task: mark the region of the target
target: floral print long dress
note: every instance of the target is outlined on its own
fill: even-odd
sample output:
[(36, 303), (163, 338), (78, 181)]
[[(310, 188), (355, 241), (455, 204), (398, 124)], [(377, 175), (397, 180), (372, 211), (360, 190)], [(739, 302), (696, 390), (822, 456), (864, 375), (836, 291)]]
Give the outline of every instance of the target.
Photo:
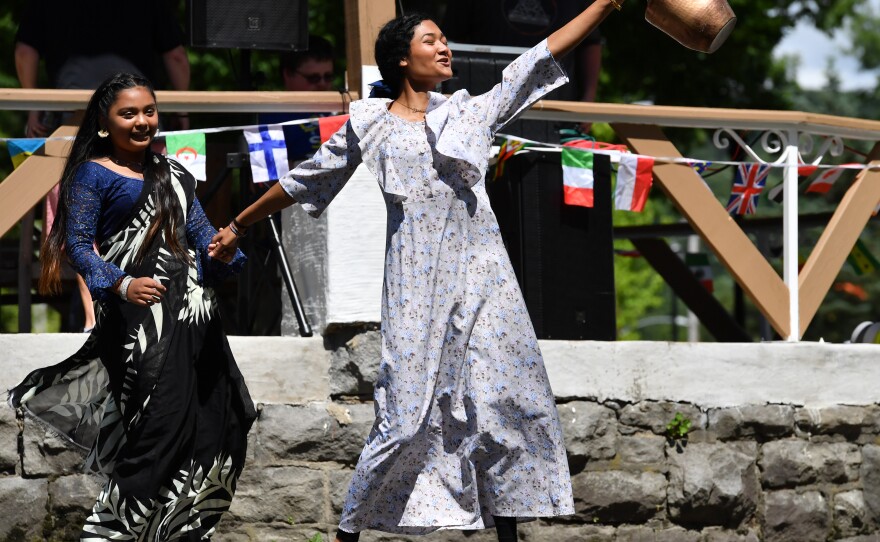
[(473, 97), (463, 90), (448, 98), (432, 92), (425, 122), (409, 122), (388, 112), (389, 99), (368, 99), (352, 103), (350, 121), (310, 159), (281, 180), (284, 189), (310, 213), (319, 216), (362, 160), (377, 177), (385, 198), (388, 215), (382, 318), (382, 360), (375, 392), (376, 421), (358, 462), (339, 526), (350, 533), (369, 529), (417, 535), (444, 528), (475, 529), (493, 525), (492, 515), (525, 518), (571, 514), (573, 507), (570, 479), (558, 416), (536, 337), (486, 193), (484, 179), (494, 133), (547, 92), (568, 81), (543, 42), (505, 68), (502, 82), (488, 93)]

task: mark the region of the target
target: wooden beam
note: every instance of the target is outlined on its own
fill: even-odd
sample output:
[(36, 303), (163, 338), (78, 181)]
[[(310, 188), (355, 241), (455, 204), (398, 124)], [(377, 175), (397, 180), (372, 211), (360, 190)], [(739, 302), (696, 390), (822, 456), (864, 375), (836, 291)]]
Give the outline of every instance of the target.
[[(608, 122), (716, 129), (721, 128), (760, 130), (796, 128), (804, 132), (875, 141), (880, 140), (880, 121), (792, 111), (645, 105), (542, 100), (523, 114), (523, 118), (546, 120)], [(165, 112), (322, 112), (339, 110), (340, 97), (338, 92), (238, 91), (156, 91), (160, 107)], [(380, 27), (395, 15), (393, 0), (370, 0), (369, 9), (366, 0), (346, 0), (346, 23), (349, 88), (353, 99), (359, 98), (360, 84), (361, 66), (374, 65), (373, 46)], [(85, 90), (29, 89), (1, 88), (0, 93), (0, 110), (37, 110), (70, 111), (84, 108), (93, 91)]]
[[(0, 183), (0, 238), (4, 235), (59, 182), (66, 160), (72, 140), (48, 140), (41, 153), (28, 157), (25, 161)], [(50, 138), (70, 137), (76, 135), (77, 127), (64, 124), (51, 134)]]
[(674, 292), (689, 308), (718, 342), (752, 342), (752, 338), (746, 333), (717, 300), (697, 279), (689, 268), (669, 246), (665, 240), (657, 238), (635, 238), (630, 240), (638, 251), (661, 276)]
[(347, 60), (347, 72), (348, 86), (351, 91), (360, 93), (363, 85), (363, 66), (375, 66), (374, 51), (375, 40), (381, 27), (396, 16), (396, 12), (394, 0), (345, 0), (345, 13)]
[[(324, 112), (340, 110), (341, 99), (339, 92), (331, 91), (312, 92), (302, 91), (295, 92), (285, 91), (160, 91), (156, 92), (160, 110), (164, 112), (189, 112), (196, 113), (219, 112)], [(71, 111), (84, 109), (94, 91), (86, 90), (22, 89), (0, 89), (0, 110), (42, 110)], [(352, 89), (352, 98), (357, 99), (357, 89)]]
[[(799, 274), (800, 305), (800, 336), (802, 336), (814, 316), (867, 223), (880, 199), (880, 170), (862, 170), (846, 193)], [(868, 161), (875, 163), (880, 159), (880, 142), (869, 152)]]
[[(685, 164), (657, 164), (654, 168), (654, 177), (667, 195), (740, 285), (781, 337), (789, 336), (789, 299), (788, 290), (781, 278), (747, 236), (726, 211), (696, 172)], [(634, 152), (648, 156), (683, 157), (658, 126), (622, 124), (614, 123), (612, 127)]]

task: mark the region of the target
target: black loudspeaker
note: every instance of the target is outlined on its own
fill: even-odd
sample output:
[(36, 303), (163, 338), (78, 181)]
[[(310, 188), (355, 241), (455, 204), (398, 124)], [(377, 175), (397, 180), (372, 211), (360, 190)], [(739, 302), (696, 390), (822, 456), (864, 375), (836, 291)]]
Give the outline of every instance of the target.
[[(540, 339), (616, 341), (616, 303), (615, 299), (613, 234), (611, 210), (611, 165), (607, 156), (596, 156), (594, 166), (594, 208), (565, 205), (563, 201), (562, 177), (560, 157), (557, 153), (532, 152), (513, 156), (505, 166), (505, 174), (497, 180), (486, 182), (490, 199), (537, 335)], [(519, 121), (504, 131), (540, 141), (551, 141), (553, 124), (533, 121)]]
[(308, 0), (190, 0), (187, 3), (190, 45), (196, 47), (277, 50), (281, 51), (294, 50), (304, 50), (308, 48)]

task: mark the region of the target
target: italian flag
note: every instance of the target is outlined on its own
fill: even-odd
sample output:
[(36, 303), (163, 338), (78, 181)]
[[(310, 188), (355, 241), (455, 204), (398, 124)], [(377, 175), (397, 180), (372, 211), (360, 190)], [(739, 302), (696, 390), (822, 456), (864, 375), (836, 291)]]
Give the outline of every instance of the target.
[(204, 133), (195, 133), (191, 134), (171, 135), (166, 136), (166, 147), (168, 156), (174, 158), (190, 172), (194, 178), (200, 181), (206, 181), (206, 139)]
[(614, 200), (616, 209), (639, 212), (643, 211), (653, 180), (653, 158), (635, 155), (625, 154), (620, 156)]
[(687, 253), (685, 256), (685, 263), (689, 268), (695, 277), (708, 292), (712, 293), (714, 291), (713, 276), (707, 253)]
[(594, 187), (593, 163), (594, 157), (593, 153), (569, 148), (563, 148), (561, 153), (562, 157), (563, 183), (564, 203), (570, 205), (577, 205), (592, 208), (594, 200), (593, 185)]

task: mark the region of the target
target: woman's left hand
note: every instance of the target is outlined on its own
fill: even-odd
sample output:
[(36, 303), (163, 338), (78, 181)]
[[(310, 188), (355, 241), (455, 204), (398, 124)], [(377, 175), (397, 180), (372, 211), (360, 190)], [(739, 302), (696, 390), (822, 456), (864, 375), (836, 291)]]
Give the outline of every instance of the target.
[(208, 246), (208, 255), (213, 258), (226, 263), (230, 263), (234, 257), (239, 243), (239, 237), (232, 232), (230, 228), (220, 228), (217, 234), (212, 238), (211, 242)]

